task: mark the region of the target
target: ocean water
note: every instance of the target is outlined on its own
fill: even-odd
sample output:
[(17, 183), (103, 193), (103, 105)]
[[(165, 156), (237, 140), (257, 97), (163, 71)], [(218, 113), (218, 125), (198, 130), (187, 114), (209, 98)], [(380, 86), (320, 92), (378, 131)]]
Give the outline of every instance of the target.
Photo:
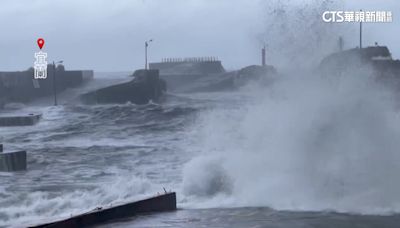
[(11, 112), (42, 112), (44, 117), (36, 126), (0, 128), (0, 139), (6, 150), (28, 150), (28, 172), (0, 173), (0, 227), (23, 227), (69, 217), (95, 208), (138, 199), (163, 192), (163, 187), (177, 192), (179, 211), (144, 215), (135, 218), (106, 224), (101, 227), (399, 227), (400, 189), (398, 174), (400, 170), (400, 156), (399, 149), (400, 125), (396, 93), (377, 84), (367, 76), (342, 77), (333, 79), (310, 75), (283, 76), (267, 87), (251, 84), (236, 92), (181, 94), (169, 94), (166, 103), (159, 104), (136, 105), (132, 104), (88, 106), (73, 102), (65, 102), (56, 107), (36, 104), (30, 107), (9, 108)]

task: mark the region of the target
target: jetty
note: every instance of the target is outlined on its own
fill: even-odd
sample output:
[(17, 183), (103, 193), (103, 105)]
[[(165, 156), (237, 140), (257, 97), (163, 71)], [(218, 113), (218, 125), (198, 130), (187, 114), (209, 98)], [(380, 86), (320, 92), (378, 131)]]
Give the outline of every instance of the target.
[(146, 104), (150, 101), (160, 101), (167, 89), (167, 86), (165, 81), (159, 78), (159, 70), (138, 70), (133, 73), (133, 79), (128, 82), (110, 86), (86, 93), (80, 96), (81, 101), (86, 104), (96, 104), (119, 103), (123, 103), (130, 102), (136, 104)]
[(114, 206), (107, 208), (98, 207), (92, 211), (79, 215), (71, 217), (67, 219), (44, 224), (33, 226), (29, 227), (36, 228), (63, 228), (88, 227), (107, 223), (136, 216), (145, 213), (152, 213), (159, 212), (172, 211), (176, 210), (176, 192), (171, 192), (167, 193), (142, 200), (125, 204)]

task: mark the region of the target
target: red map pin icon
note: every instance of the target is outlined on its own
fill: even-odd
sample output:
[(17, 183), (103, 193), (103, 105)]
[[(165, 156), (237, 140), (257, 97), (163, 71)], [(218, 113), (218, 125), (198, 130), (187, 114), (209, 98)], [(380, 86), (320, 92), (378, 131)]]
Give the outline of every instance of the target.
[(41, 50), (45, 42), (44, 39), (40, 38), (37, 40), (37, 42), (39, 47)]

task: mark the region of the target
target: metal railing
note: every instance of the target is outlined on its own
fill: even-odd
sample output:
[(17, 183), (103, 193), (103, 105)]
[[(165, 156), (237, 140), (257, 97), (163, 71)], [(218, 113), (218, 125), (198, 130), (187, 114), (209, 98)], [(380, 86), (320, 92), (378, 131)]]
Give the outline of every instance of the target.
[(162, 63), (184, 63), (188, 62), (189, 63), (206, 62), (215, 62), (219, 61), (217, 57), (192, 57), (188, 58), (162, 58)]

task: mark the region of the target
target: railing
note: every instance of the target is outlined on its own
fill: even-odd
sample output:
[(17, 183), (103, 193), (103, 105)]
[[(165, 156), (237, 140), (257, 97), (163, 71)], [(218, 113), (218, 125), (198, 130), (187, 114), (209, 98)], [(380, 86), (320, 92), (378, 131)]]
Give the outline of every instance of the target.
[(187, 63), (208, 62), (215, 62), (219, 61), (217, 57), (193, 57), (189, 58), (162, 58), (162, 63), (184, 63), (189, 62)]

